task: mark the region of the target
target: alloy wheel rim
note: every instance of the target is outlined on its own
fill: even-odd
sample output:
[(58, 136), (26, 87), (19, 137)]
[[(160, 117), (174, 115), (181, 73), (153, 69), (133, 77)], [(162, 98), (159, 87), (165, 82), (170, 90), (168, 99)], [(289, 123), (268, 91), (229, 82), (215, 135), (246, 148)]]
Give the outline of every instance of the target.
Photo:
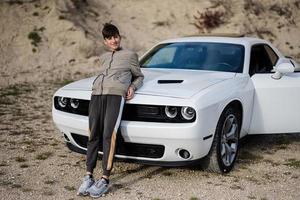
[(228, 167), (229, 166), (234, 162), (237, 153), (238, 141), (238, 121), (235, 115), (231, 114), (227, 116), (223, 124), (221, 138), (221, 158), (223, 162), (224, 165)]

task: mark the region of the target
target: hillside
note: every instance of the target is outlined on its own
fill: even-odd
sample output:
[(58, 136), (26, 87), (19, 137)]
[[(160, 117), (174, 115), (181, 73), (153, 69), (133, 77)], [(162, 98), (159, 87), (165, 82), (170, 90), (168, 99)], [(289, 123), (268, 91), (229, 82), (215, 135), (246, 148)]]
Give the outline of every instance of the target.
[(1, 33), (0, 44), (0, 72), (1, 76), (0, 85), (5, 86), (17, 83), (26, 82), (57, 81), (67, 79), (74, 79), (91, 75), (97, 71), (96, 59), (103, 50), (100, 31), (103, 23), (111, 21), (120, 27), (123, 38), (123, 46), (137, 51), (140, 55), (157, 42), (165, 39), (188, 35), (195, 35), (201, 33), (241, 33), (251, 36), (257, 36), (269, 40), (286, 54), (300, 61), (300, 11), (300, 0), (275, 1), (267, 0), (262, 1), (250, 0), (241, 1), (235, 0), (213, 0), (209, 1), (193, 0), (186, 2), (178, 0), (150, 1), (142, 0), (138, 1), (132, 0), (119, 1), (115, 0), (106, 1), (92, 0), (5, 0), (0, 4), (0, 28)]

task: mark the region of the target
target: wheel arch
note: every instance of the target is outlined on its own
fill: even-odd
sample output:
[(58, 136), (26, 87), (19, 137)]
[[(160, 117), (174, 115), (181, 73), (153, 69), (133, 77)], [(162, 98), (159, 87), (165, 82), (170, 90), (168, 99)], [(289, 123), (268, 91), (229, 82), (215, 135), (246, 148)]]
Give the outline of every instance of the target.
[(234, 99), (230, 101), (225, 104), (222, 108), (220, 112), (219, 117), (220, 118), (223, 113), (228, 107), (232, 107), (239, 111), (241, 123), (241, 127), (243, 123), (243, 121), (244, 111), (242, 102), (238, 99)]
[[(228, 103), (222, 104), (224, 106), (220, 106), (218, 110), (218, 114), (217, 114), (215, 119), (214, 129), (212, 137), (213, 139), (215, 136), (215, 132), (217, 125), (218, 122), (224, 111), (229, 107), (233, 107), (238, 110), (241, 118), (240, 117), (241, 122), (240, 131), (243, 123), (243, 116), (244, 112), (243, 110), (243, 106), (240, 100), (236, 99), (233, 99), (233, 100), (226, 102)], [(208, 154), (212, 146), (213, 140), (210, 141), (210, 146), (208, 152)]]
[[(217, 126), (215, 131), (210, 149), (208, 154), (201, 160), (203, 160), (202, 167), (208, 171), (211, 172), (223, 173), (227, 173), (232, 170), (234, 163), (230, 169), (226, 169), (224, 170), (220, 168), (220, 164), (218, 159), (217, 158), (217, 151), (216, 149), (218, 145), (215, 138), (219, 136), (217, 134), (216, 136)], [(239, 100), (235, 99), (226, 104), (221, 111), (219, 115), (218, 125), (219, 121), (224, 113), (225, 113), (227, 109), (232, 107), (234, 110), (238, 111), (240, 119), (239, 134), (240, 134), (242, 124), (243, 116), (243, 108), (242, 104)]]
[(233, 107), (238, 110), (241, 118), (240, 117), (241, 123), (242, 125), (243, 119), (243, 114), (244, 114), (242, 103), (238, 100), (234, 100), (229, 103), (227, 105), (223, 110), (222, 112), (227, 108), (232, 106)]

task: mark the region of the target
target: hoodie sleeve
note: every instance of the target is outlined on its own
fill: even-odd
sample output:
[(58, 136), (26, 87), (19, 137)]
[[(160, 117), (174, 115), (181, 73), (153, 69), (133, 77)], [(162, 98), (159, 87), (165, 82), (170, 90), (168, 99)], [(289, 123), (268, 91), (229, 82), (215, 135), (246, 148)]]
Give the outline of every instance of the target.
[(144, 77), (143, 73), (141, 71), (140, 66), (138, 60), (138, 55), (135, 53), (134, 53), (131, 55), (130, 62), (132, 77), (132, 82), (130, 86), (133, 87), (134, 91), (135, 90), (139, 89), (142, 86)]

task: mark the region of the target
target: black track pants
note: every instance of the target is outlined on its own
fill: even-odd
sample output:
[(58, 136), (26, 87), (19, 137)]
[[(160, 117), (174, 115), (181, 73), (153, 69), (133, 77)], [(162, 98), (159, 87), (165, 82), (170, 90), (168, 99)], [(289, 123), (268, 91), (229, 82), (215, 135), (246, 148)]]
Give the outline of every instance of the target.
[(103, 147), (103, 154), (102, 161), (103, 175), (109, 176), (113, 165), (113, 160), (115, 152), (116, 144), (117, 131), (119, 127), (124, 103), (124, 99), (122, 96), (114, 95), (92, 95), (89, 107), (89, 127), (90, 133), (89, 140), (87, 146), (87, 159), (86, 163), (87, 167), (87, 171), (93, 173), (94, 168), (96, 167), (98, 152), (101, 146)]

